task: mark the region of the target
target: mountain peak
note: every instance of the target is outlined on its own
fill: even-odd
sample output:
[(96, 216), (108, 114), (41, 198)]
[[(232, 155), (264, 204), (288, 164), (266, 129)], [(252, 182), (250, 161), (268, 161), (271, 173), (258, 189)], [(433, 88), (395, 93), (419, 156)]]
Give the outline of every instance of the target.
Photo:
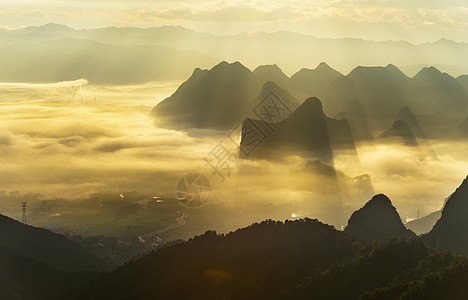
[(452, 40), (445, 38), (440, 38), (440, 39), (434, 42), (433, 45), (444, 45), (451, 46), (458, 45), (458, 43)]
[(295, 110), (293, 114), (296, 115), (301, 115), (306, 114), (304, 115), (316, 114), (318, 113), (323, 114), (323, 109), (322, 102), (316, 97), (312, 97), (307, 99)]
[(259, 72), (265, 72), (265, 71), (277, 73), (283, 73), (283, 72), (279, 66), (275, 64), (270, 64), (272, 65), (261, 65), (259, 66), (253, 71), (254, 73)]
[(230, 63), (226, 61), (222, 61), (213, 67), (211, 70), (223, 70), (221, 71), (230, 70), (236, 70), (249, 71), (250, 73), (250, 70), (238, 61), (236, 61), (232, 63)]
[(376, 195), (366, 204), (373, 205), (392, 205), (391, 200), (384, 194), (381, 193)]
[(370, 78), (385, 80), (390, 77), (393, 78), (398, 77), (396, 78), (406, 79), (407, 77), (399, 68), (392, 64), (390, 64), (384, 67), (382, 66), (359, 66), (353, 69), (348, 75), (348, 77), (355, 78), (364, 77), (362, 78), (372, 77)]
[(52, 23), (48, 23), (41, 26), (35, 27), (40, 30), (55, 31), (75, 31), (72, 28), (62, 24)]
[(271, 65), (260, 65), (252, 72), (256, 75), (268, 80), (271, 80), (278, 84), (282, 84), (286, 83), (289, 79), (289, 77), (285, 74), (284, 73), (278, 65), (275, 64)]
[(315, 70), (322, 71), (329, 70), (333, 70), (334, 72), (334, 69), (330, 67), (327, 63), (323, 62), (321, 62), (316, 68)]
[(360, 209), (353, 213), (349, 220), (345, 231), (353, 235), (366, 240), (387, 240), (393, 238), (412, 238), (417, 236), (412, 232), (405, 228), (396, 209), (392, 204), (390, 199), (385, 194), (377, 194)]
[(416, 137), (420, 138), (427, 139), (427, 137), (423, 129), (420, 125), (416, 117), (412, 111), (408, 106), (404, 106), (399, 112), (397, 115), (396, 119), (398, 120), (402, 120), (407, 123), (407, 124), (413, 132), (414, 133)]
[(380, 135), (379, 138), (399, 138), (403, 140), (404, 144), (408, 145), (409, 146), (414, 146), (418, 145), (414, 131), (412, 129), (408, 123), (404, 120), (397, 120), (393, 123), (392, 127), (387, 130)]
[(442, 72), (433, 66), (429, 66), (431, 67), (424, 67), (414, 76), (415, 78), (426, 77), (426, 76), (431, 77), (437, 76), (442, 74)]

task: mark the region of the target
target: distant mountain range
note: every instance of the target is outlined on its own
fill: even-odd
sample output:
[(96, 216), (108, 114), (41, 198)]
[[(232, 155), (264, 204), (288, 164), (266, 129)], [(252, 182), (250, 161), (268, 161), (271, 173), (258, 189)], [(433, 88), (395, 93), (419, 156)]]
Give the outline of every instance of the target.
[[(208, 70), (195, 69), (192, 75), (174, 94), (157, 105), (152, 111), (157, 126), (172, 128), (187, 131), (198, 129), (211, 129), (225, 131), (234, 128), (247, 118), (268, 123), (290, 123), (287, 118), (294, 115), (293, 111), (306, 99), (320, 95), (324, 113), (348, 124), (355, 141), (369, 141), (376, 137), (401, 139), (401, 143), (411, 146), (418, 145), (418, 139), (443, 138), (458, 138), (466, 132), (463, 121), (467, 119), (468, 111), (468, 89), (464, 86), (464, 78), (457, 79), (432, 67), (422, 69), (415, 77), (409, 78), (393, 65), (382, 67), (357, 67), (346, 77), (323, 63), (313, 70), (303, 69), (289, 78), (276, 65), (260, 66), (253, 72), (238, 62), (232, 63), (223, 62)], [(278, 118), (263, 118), (257, 110), (271, 93), (276, 97), (275, 102), (286, 114)], [(328, 125), (330, 144), (335, 147), (333, 139), (336, 135), (331, 134), (334, 129), (342, 126), (331, 126), (340, 122), (328, 120)], [(301, 129), (295, 127), (286, 136), (298, 135)], [(312, 114), (307, 116), (310, 122), (318, 122)], [(348, 138), (348, 144), (355, 142)], [(273, 113), (270, 107), (269, 116)]]
[(11, 82), (57, 82), (85, 78), (95, 84), (132, 84), (156, 81), (178, 80), (189, 75), (191, 70), (199, 66), (212, 66), (216, 60), (208, 56), (195, 51), (177, 50), (166, 46), (154, 45), (132, 45), (124, 44), (114, 45), (106, 44), (87, 39), (71, 38), (64, 38), (45, 41), (25, 38), (14, 42), (0, 42), (0, 81)]
[[(91, 83), (108, 84), (135, 83), (162, 80), (184, 79), (197, 66), (204, 68), (212, 67), (219, 60), (241, 61), (250, 67), (267, 64), (276, 63), (291, 74), (305, 66), (310, 68), (325, 60), (343, 72), (347, 72), (358, 65), (365, 66), (395, 64), (412, 75), (424, 66), (435, 66), (456, 76), (468, 73), (468, 44), (442, 39), (435, 42), (416, 45), (402, 41), (371, 41), (347, 38), (337, 39), (323, 38), (283, 31), (269, 33), (261, 32), (222, 36), (197, 32), (181, 27), (162, 27), (144, 28), (118, 27), (78, 30), (59, 24), (48, 24), (41, 26), (32, 26), (14, 30), (0, 29), (0, 66), (9, 72), (2, 72), (1, 81), (59, 81), (82, 78), (87, 78)], [(17, 56), (12, 56), (17, 49)]]

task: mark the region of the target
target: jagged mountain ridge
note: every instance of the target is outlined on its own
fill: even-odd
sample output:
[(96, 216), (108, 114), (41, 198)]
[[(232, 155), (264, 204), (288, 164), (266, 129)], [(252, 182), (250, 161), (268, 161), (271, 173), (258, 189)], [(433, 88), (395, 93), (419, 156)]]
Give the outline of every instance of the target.
[(260, 77), (238, 62), (232, 63), (222, 62), (208, 71), (196, 69), (188, 81), (183, 83), (174, 94), (154, 107), (151, 113), (159, 126), (173, 128), (181, 130), (202, 129), (228, 130), (233, 128), (246, 117), (251, 114), (267, 92), (278, 93), (285, 105), (293, 109), (299, 105), (292, 96), (267, 78)]
[[(354, 141), (347, 121), (328, 118), (323, 111), (321, 101), (316, 98), (309, 98), (303, 103), (287, 118), (279, 122), (273, 124), (263, 121), (259, 121), (248, 119), (243, 123), (242, 136), (239, 154), (240, 158), (253, 159), (266, 159), (281, 160), (284, 155), (297, 155), (314, 160), (316, 159), (333, 166), (333, 150), (343, 149), (353, 151), (355, 151)], [(255, 144), (252, 144), (252, 139), (259, 141)], [(261, 138), (260, 142), (257, 137)]]
[[(227, 59), (232, 61), (239, 60), (253, 66), (274, 62), (285, 67), (290, 74), (304, 66), (304, 60), (310, 64), (306, 67), (317, 65), (324, 60), (344, 71), (349, 70), (358, 65), (384, 65), (391, 62), (399, 66), (430, 65), (438, 65), (459, 73), (463, 69), (467, 73), (467, 64), (461, 63), (468, 52), (468, 44), (442, 40), (431, 43), (416, 45), (403, 41), (391, 41), (379, 42), (345, 38), (340, 39), (318, 38), (313, 36), (283, 31), (269, 33), (263, 32), (244, 33), (227, 36), (216, 36), (212, 34), (196, 32), (179, 26), (167, 26), (147, 28), (117, 27), (77, 30), (58, 24), (49, 24), (42, 26), (32, 26), (15, 30), (0, 30), (0, 39), (7, 43), (19, 42), (24, 37), (32, 41), (46, 42), (55, 39), (67, 38), (88, 39), (111, 45), (161, 45), (180, 50), (184, 49), (197, 51), (211, 57)], [(343, 52), (347, 53), (346, 57), (342, 56)], [(451, 55), (443, 55), (439, 53), (448, 53)], [(191, 69), (184, 70), (189, 73)], [(402, 57), (401, 53), (407, 54)]]
[[(250, 116), (254, 104), (252, 100), (260, 94), (261, 86), (268, 81), (272, 81), (301, 102), (307, 94), (307, 98), (322, 95), (323, 107), (326, 114), (348, 119), (357, 140), (371, 140), (392, 126), (396, 116), (410, 124), (416, 135), (421, 138), (450, 137), (457, 133), (456, 126), (468, 115), (468, 90), (464, 90), (458, 80), (445, 73), (424, 69), (413, 78), (409, 78), (393, 65), (382, 67), (357, 67), (350, 74), (343, 76), (324, 63), (320, 64), (315, 70), (301, 70), (290, 78), (285, 75), (277, 65), (261, 66), (252, 72), (238, 62), (231, 64), (224, 62), (207, 71), (197, 70), (173, 95), (156, 106), (152, 112), (163, 126), (176, 129), (193, 127), (220, 130), (227, 130), (246, 116)], [(236, 65), (244, 70), (244, 76), (235, 75), (236, 70), (230, 65)], [(458, 87), (455, 93), (450, 92), (450, 86)], [(433, 94), (437, 91), (436, 96), (432, 95), (427, 101), (428, 90)], [(218, 75), (212, 77), (212, 82), (207, 78), (216, 71)], [(218, 77), (233, 81), (222, 83)], [(219, 116), (219, 120), (214, 119)]]

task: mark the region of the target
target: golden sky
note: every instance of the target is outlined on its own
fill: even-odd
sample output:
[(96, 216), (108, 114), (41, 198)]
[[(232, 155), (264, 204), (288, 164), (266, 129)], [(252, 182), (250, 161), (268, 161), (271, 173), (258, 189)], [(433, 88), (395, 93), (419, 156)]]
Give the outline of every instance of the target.
[(0, 5), (0, 26), (9, 28), (22, 26), (39, 25), (52, 22), (64, 24), (76, 28), (92, 28), (110, 26), (127, 26), (144, 27), (168, 25), (179, 25), (198, 31), (211, 32), (217, 34), (232, 34), (249, 31), (269, 31), (286, 30), (315, 35), (319, 37), (355, 37), (376, 40), (407, 40), (415, 43), (430, 42), (443, 37), (455, 40), (468, 42), (468, 1), (464, 0), (333, 0), (259, 1), (255, 0), (245, 1), (213, 1), (125, 0), (102, 1), (80, 0), (1, 0)]

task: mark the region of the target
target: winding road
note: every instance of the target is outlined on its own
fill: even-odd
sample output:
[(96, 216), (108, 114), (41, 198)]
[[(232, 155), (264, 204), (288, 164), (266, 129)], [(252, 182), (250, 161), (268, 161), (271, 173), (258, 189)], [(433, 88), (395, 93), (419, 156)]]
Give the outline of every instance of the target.
[(151, 238), (157, 235), (179, 227), (185, 224), (186, 223), (184, 219), (189, 216), (188, 213), (183, 212), (182, 215), (176, 218), (176, 223), (172, 225), (167, 226), (163, 228), (150, 232), (143, 235), (141, 237), (146, 240), (146, 239)]

